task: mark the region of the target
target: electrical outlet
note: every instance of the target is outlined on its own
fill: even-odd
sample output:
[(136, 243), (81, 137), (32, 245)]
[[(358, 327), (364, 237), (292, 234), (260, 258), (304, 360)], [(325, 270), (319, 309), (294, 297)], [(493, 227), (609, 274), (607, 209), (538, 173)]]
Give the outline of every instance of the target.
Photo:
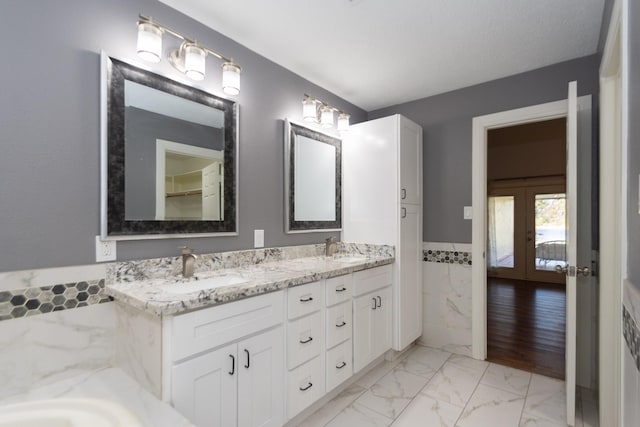
[(464, 206), (464, 209), (463, 216), (465, 220), (469, 220), (472, 219), (472, 207), (470, 206)]
[(96, 262), (112, 261), (116, 260), (116, 241), (103, 241), (99, 236), (95, 236), (96, 256)]
[(264, 230), (254, 230), (254, 248), (263, 248), (264, 246)]

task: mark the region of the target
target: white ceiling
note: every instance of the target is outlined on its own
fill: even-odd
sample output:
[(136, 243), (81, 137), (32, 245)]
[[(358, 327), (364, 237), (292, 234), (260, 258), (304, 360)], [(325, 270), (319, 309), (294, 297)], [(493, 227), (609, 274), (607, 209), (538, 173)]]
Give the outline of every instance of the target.
[[(368, 111), (433, 95), (596, 53), (605, 0), (287, 0), (160, 0), (165, 3), (318, 85)], [(232, 57), (234, 52), (221, 52)]]

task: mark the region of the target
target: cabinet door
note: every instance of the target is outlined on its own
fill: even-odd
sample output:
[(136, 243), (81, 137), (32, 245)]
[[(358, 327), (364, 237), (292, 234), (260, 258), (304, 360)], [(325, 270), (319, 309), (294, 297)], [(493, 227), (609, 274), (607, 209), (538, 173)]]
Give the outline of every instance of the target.
[(419, 206), (402, 204), (401, 209), (401, 234), (398, 264), (399, 268), (398, 282), (395, 289), (396, 297), (397, 335), (393, 347), (398, 350), (403, 349), (422, 334), (422, 264), (421, 260), (422, 244), (422, 210)]
[(392, 347), (392, 292), (391, 287), (386, 287), (375, 292), (374, 294), (377, 302), (376, 309), (372, 311), (373, 324), (372, 331), (373, 349), (372, 360), (383, 354)]
[(354, 373), (357, 372), (374, 359), (374, 342), (373, 340), (375, 332), (373, 322), (374, 308), (376, 304), (373, 292), (354, 299), (353, 304), (353, 347)]
[(281, 427), (284, 423), (284, 343), (283, 326), (276, 328), (240, 342), (238, 344), (238, 427)]
[(181, 363), (174, 365), (172, 369), (172, 379), (171, 398), (173, 406), (196, 426), (203, 427), (221, 427), (236, 426), (237, 417), (237, 388), (238, 362), (236, 352), (236, 343)]
[(401, 203), (416, 204), (422, 204), (422, 128), (416, 124), (403, 117), (400, 117), (399, 136), (400, 144), (400, 195)]

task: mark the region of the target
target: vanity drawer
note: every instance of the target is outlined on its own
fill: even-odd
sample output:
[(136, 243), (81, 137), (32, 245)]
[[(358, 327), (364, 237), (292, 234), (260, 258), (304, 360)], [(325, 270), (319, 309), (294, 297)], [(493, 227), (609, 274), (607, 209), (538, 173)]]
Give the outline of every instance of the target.
[(288, 372), (287, 391), (288, 408), (287, 409), (288, 419), (290, 419), (312, 404), (317, 400), (324, 395), (325, 387), (325, 378), (323, 366), (323, 359), (320, 357), (316, 357), (292, 371)]
[(321, 298), (322, 282), (315, 282), (287, 289), (288, 295), (288, 319), (294, 319), (321, 309)]
[(284, 291), (279, 291), (239, 301), (203, 309), (184, 314), (167, 317), (165, 323), (170, 336), (167, 342), (170, 346), (170, 361), (177, 361), (189, 356), (235, 341), (239, 337), (246, 336), (271, 327), (283, 322), (284, 318)]
[(322, 337), (323, 333), (321, 313), (317, 312), (288, 323), (287, 334), (287, 362), (288, 369), (292, 369), (301, 364), (317, 356), (321, 353), (322, 345)]
[(326, 306), (328, 307), (347, 300), (351, 298), (352, 294), (353, 280), (352, 274), (348, 274), (327, 279), (325, 283), (326, 297)]
[(326, 324), (326, 348), (331, 348), (340, 343), (352, 337), (352, 307), (350, 301), (345, 301), (345, 302), (327, 309)]
[(349, 340), (326, 352), (326, 391), (328, 392), (352, 376), (353, 372), (352, 355), (352, 341)]
[(385, 266), (364, 270), (353, 273), (353, 280), (354, 296), (362, 295), (393, 284), (393, 274), (392, 265), (385, 265)]

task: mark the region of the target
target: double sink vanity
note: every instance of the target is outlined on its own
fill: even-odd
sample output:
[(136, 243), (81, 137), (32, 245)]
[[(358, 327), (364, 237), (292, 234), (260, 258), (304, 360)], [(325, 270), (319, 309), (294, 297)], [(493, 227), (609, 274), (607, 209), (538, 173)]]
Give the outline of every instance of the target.
[(116, 300), (117, 321), (116, 340), (116, 364), (157, 397), (169, 403), (196, 426), (281, 426), (350, 378), (390, 349), (392, 336), (391, 289), (393, 278), (394, 249), (390, 246), (338, 243), (334, 256), (325, 256), (325, 245), (311, 245), (198, 255), (193, 276), (185, 279), (182, 273), (182, 259), (178, 257), (115, 263), (108, 266), (106, 291)]

